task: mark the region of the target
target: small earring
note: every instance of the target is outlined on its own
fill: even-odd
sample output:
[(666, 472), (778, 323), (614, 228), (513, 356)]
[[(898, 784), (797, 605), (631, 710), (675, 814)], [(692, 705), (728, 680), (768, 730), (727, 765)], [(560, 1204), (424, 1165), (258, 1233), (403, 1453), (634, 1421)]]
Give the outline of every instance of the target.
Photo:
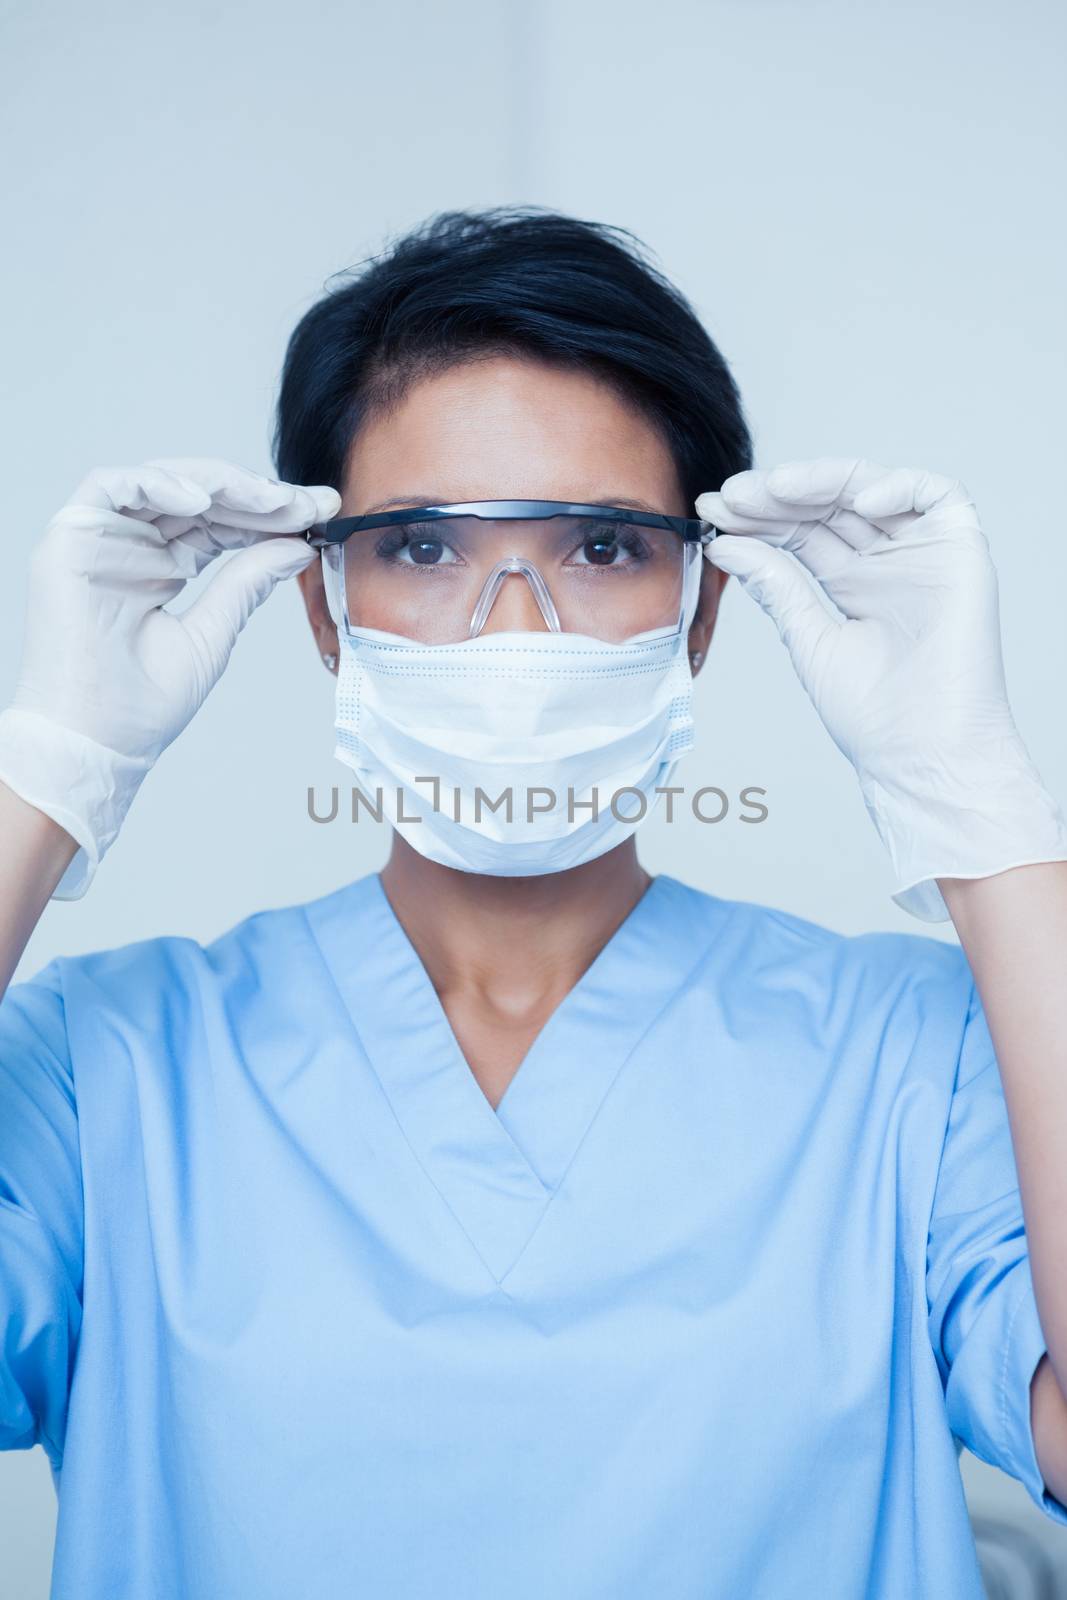
[(332, 653), (322, 653), (322, 660), (328, 671), (332, 672), (336, 669), (338, 661), (337, 655)]
[(698, 650), (690, 653), (689, 657), (691, 666), (694, 671), (699, 668), (704, 658), (702, 652)]

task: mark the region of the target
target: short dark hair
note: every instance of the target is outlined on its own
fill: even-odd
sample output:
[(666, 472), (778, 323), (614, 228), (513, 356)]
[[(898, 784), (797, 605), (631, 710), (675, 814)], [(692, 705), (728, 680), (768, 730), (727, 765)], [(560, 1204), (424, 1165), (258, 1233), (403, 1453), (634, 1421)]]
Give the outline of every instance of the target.
[(500, 206), (485, 211), (442, 211), (391, 244), (389, 249), (328, 281), (325, 295), (304, 314), (288, 342), (277, 401), (273, 445), (276, 472), (284, 481), (342, 487), (346, 460), (357, 430), (370, 413), (397, 404), (411, 383), (474, 355), (500, 353), (532, 357), (585, 371), (610, 385), (658, 426), (670, 449), (689, 508), (697, 495), (752, 465), (752, 443), (736, 384), (718, 349), (686, 300), (649, 259), (643, 244), (628, 229), (578, 219), (539, 207)]

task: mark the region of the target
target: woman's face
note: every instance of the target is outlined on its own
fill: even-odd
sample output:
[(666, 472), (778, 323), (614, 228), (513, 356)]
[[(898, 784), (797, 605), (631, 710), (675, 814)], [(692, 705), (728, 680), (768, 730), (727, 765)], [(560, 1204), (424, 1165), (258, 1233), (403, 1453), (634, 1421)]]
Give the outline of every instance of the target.
[[(339, 515), (355, 515), (409, 505), (515, 498), (626, 505), (689, 517), (696, 513), (685, 501), (671, 454), (656, 428), (608, 386), (585, 374), (510, 355), (469, 360), (413, 384), (397, 408), (371, 417), (359, 431), (349, 454)], [(545, 628), (528, 582), (507, 580), (486, 622), (486, 631)], [(326, 606), (318, 562), (302, 573), (300, 580), (317, 645), (323, 654), (337, 654), (336, 634)], [(689, 649), (706, 653), (725, 576), (704, 562), (700, 605), (690, 633)]]

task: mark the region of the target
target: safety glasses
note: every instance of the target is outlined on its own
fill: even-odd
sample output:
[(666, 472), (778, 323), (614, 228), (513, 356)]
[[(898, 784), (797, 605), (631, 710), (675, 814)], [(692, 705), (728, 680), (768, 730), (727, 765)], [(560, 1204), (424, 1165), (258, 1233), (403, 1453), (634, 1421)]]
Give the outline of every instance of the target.
[(700, 553), (717, 531), (706, 521), (619, 507), (555, 501), (502, 500), (419, 506), (330, 520), (312, 527), (304, 537), (322, 552), (327, 594), (334, 621), (349, 634), (362, 629), (390, 632), (427, 643), (455, 642), (481, 634), (492, 614), (496, 629), (547, 629), (614, 641), (677, 632), (692, 611), (701, 570)]

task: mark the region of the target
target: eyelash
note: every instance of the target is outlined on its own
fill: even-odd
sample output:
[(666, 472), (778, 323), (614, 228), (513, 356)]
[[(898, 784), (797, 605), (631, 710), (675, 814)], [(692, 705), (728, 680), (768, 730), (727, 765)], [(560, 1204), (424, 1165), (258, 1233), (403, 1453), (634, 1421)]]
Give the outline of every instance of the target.
[[(376, 545), (376, 554), (386, 559), (395, 560), (399, 566), (438, 568), (442, 563), (420, 563), (396, 559), (413, 544), (438, 542), (446, 549), (453, 549), (440, 533), (426, 531), (413, 538), (410, 526), (398, 525), (385, 532)], [(636, 529), (611, 525), (610, 538), (629, 557), (629, 561), (609, 564), (613, 566), (628, 566), (638, 564), (648, 559), (647, 548)], [(583, 535), (582, 546), (597, 539), (596, 528), (591, 528)], [(577, 565), (596, 566), (596, 562), (584, 562)]]

